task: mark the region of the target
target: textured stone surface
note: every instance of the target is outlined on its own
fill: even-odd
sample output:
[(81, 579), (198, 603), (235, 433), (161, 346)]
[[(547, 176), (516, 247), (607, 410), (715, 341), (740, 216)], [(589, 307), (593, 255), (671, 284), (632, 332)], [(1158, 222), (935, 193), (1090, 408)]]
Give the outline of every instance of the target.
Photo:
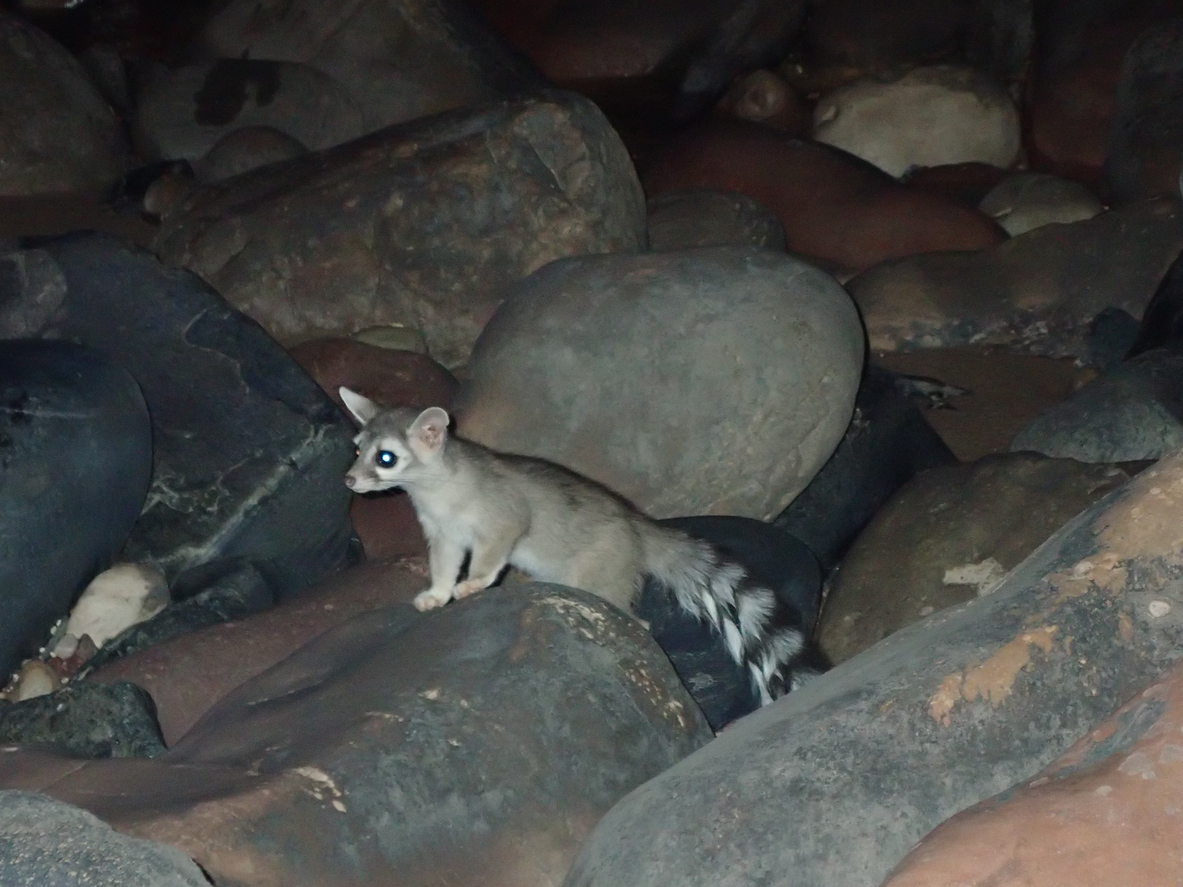
[[(539, 77), (463, 4), (449, 0), (361, 0), (357, 2), (302, 0), (276, 5), (247, 0), (234, 0), (216, 7), (202, 27), (189, 55), (211, 63), (203, 68), (182, 69), (153, 104), (167, 101), (170, 123), (189, 126), (189, 138), (206, 136), (206, 148), (230, 129), (253, 123), (274, 125), (316, 150), (392, 125), (541, 85)], [(310, 141), (296, 130), (318, 125), (323, 137)]]
[(1010, 449), (1036, 451), (1050, 456), (1072, 458), (1087, 462), (1111, 462), (1157, 459), (1183, 445), (1183, 355), (1177, 348), (1162, 348), (1145, 352), (1111, 369), (1029, 423), (1013, 439)]
[(1070, 459), (1049, 459), (1029, 452), (989, 456), (970, 464), (935, 468), (912, 479), (880, 510), (852, 546), (832, 580), (817, 640), (834, 663), (850, 659), (881, 639), (933, 613), (990, 592), (1005, 575), (1071, 518), (1129, 479), (1126, 471), (1107, 465), (1086, 465)]
[[(335, 627), (228, 696), (167, 753), (151, 761), (94, 761), (44, 787), (53, 796), (79, 803), (130, 834), (173, 843), (198, 861), (217, 882), (292, 885), (359, 884), (439, 885), (441, 876), (456, 885), (534, 887), (559, 884), (582, 839), (603, 812), (625, 793), (708, 741), (709, 729), (661, 652), (636, 621), (589, 595), (552, 585), (489, 590), (426, 615), (404, 606), (371, 610)], [(0, 755), (0, 773), (18, 766)]]
[(981, 202), (979, 208), (996, 220), (1013, 237), (1047, 224), (1076, 222), (1092, 218), (1105, 210), (1104, 206), (1088, 188), (1080, 183), (1040, 173), (1014, 173), (988, 192)]
[(814, 112), (813, 138), (865, 159), (891, 175), (899, 177), (911, 168), (970, 162), (980, 162), (1006, 168), (1015, 161), (1020, 145), (1019, 114), (1011, 99), (993, 80), (967, 67), (945, 65), (915, 68), (900, 76), (882, 76), (853, 82), (820, 98)]
[(185, 570), (222, 558), (252, 560), (281, 595), (300, 590), (343, 565), (349, 558), (348, 492), (339, 480), (353, 453), (351, 424), (276, 343), (193, 275), (161, 266), (153, 257), (102, 235), (79, 235), (43, 242), (35, 248), (0, 258), (0, 327), (10, 334), (75, 340), (102, 350), (138, 380), (151, 415), (154, 469), (148, 499), (123, 552), (123, 560), (154, 563), (172, 580)]
[(33, 25), (0, 11), (0, 195), (24, 195), (71, 191), (99, 192), (111, 185), (126, 170), (126, 148), (114, 113), (98, 93), (82, 66), (61, 46)]
[[(208, 593), (173, 606), (144, 627), (147, 632), (161, 631), (169, 626), (168, 618), (178, 622), (187, 614), (195, 617), (185, 632), (173, 633), (170, 638), (151, 636), (152, 644), (139, 645), (136, 634), (127, 635), (127, 657), (104, 662), (101, 652), (90, 680), (106, 683), (128, 681), (145, 688), (154, 699), (164, 741), (171, 746), (226, 694), (275, 665), (323, 632), (364, 611), (408, 601), (428, 583), (425, 564), (370, 562), (344, 571), (295, 598), (263, 612), (247, 613), (251, 602), (266, 594), (248, 571), (231, 572), (219, 577), (202, 576)], [(200, 627), (200, 616), (217, 616), (218, 598), (231, 622), (216, 617)], [(242, 604), (226, 612), (236, 600)]]
[[(924, 839), (885, 883), (884, 887), (1049, 887), (1069, 883), (1083, 887), (1110, 887), (1115, 884), (1164, 885), (1178, 880), (1183, 861), (1179, 849), (1183, 836), (1177, 805), (1183, 779), (1183, 750), (1178, 741), (1183, 728), (1183, 669), (1176, 665), (1031, 781), (956, 815)], [(1158, 607), (1152, 618), (1178, 620), (1178, 615)]]
[(42, 745), (69, 756), (81, 758), (153, 757), (165, 750), (151, 697), (141, 688), (129, 683), (100, 684), (80, 682), (70, 684), (51, 694), (9, 704), (0, 703), (0, 743)]
[(786, 255), (745, 247), (714, 248), (634, 256), (583, 257), (550, 264), (525, 281), (507, 299), (478, 342), (456, 401), (458, 428), (463, 435), (499, 450), (549, 458), (609, 486), (655, 517), (689, 514), (734, 514), (767, 520), (779, 512), (806, 484), (836, 446), (849, 422), (863, 357), (862, 329), (848, 297), (829, 276)]
[(1183, 19), (1174, 19), (1156, 25), (1141, 34), (1126, 53), (1117, 87), (1114, 114), (1110, 127), (1104, 170), (1104, 180), (1110, 200), (1118, 205), (1152, 197), (1178, 195), (1181, 163), (1178, 146), (1183, 137)]
[(650, 250), (663, 251), (721, 245), (747, 245), (783, 251), (785, 244), (784, 230), (778, 218), (768, 209), (756, 201), (741, 194), (701, 190), (682, 192), (668, 192), (648, 202), (648, 235)]
[[(73, 601), (98, 571), (110, 564), (127, 539), (143, 505), (152, 471), (151, 427), (143, 396), (133, 377), (98, 351), (64, 342), (0, 341), (0, 587), (0, 680), (4, 681), (21, 660), (47, 642), (50, 627), (68, 612)], [(4, 274), (0, 269), (0, 319), (11, 306), (5, 299)]]
[(164, 887), (208, 887), (208, 882), (195, 864), (175, 848), (119, 834), (88, 812), (40, 794), (16, 791), (2, 791), (0, 795), (0, 882), (8, 887)]
[(704, 189), (740, 192), (762, 203), (778, 215), (785, 229), (787, 249), (828, 266), (864, 270), (886, 259), (940, 250), (973, 250), (995, 245), (1005, 239), (1005, 233), (983, 214), (936, 195), (909, 188), (869, 164), (830, 146), (791, 138), (768, 127), (741, 121), (716, 120), (689, 130), (674, 138), (645, 174), (645, 187), (651, 199), (669, 191)]
[(1183, 455), (1175, 453), (1068, 523), (1015, 570), (995, 593), (939, 614), (892, 636), (801, 689), (741, 721), (708, 745), (630, 794), (600, 821), (566, 879), (565, 885), (669, 885), (725, 887), (790, 881), (802, 887), (876, 887), (917, 841), (950, 815), (1036, 774), (1177, 660), (1183, 650), (1183, 622), (1151, 616), (1151, 601), (1168, 603), (1174, 615), (1183, 605), (1183, 526), (1177, 518), (1183, 498)]
[(1183, 208), (1176, 200), (1158, 199), (1107, 212), (1085, 221), (1039, 228), (988, 251), (917, 256), (883, 264), (851, 281), (847, 287), (861, 308), (872, 350), (901, 351), (961, 345), (1005, 345), (1013, 349), (1046, 356), (1087, 356), (1090, 324), (1100, 311), (1115, 306), (1138, 318), (1183, 244)]
[(546, 93), (429, 118), (202, 189), (162, 229), (158, 243), (165, 260), (194, 270), (283, 343), (346, 334), (381, 323), (402, 323), (422, 331), (435, 358), (450, 368), (464, 361), (475, 338), (509, 286), (547, 262), (566, 255), (640, 249), (644, 243), (644, 200), (624, 147), (601, 113), (588, 100), (566, 93)]
[(836, 449), (809, 484), (775, 520), (774, 524), (804, 542), (827, 570), (834, 566), (855, 536), (894, 493), (918, 472), (957, 461), (950, 450), (927, 422), (919, 408), (897, 389), (895, 375), (882, 368), (868, 364), (864, 369), (851, 422)]

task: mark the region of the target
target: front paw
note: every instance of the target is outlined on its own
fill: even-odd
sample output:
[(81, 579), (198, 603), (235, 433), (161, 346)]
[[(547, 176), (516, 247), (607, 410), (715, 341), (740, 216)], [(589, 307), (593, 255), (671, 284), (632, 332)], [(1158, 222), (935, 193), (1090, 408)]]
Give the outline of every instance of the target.
[(413, 606), (421, 612), (444, 606), (451, 599), (452, 595), (451, 590), (442, 590), (428, 589), (418, 594), (413, 600)]
[(458, 599), (464, 598), (484, 589), (486, 587), (483, 582), (469, 580), (460, 583), (453, 589), (452, 596)]

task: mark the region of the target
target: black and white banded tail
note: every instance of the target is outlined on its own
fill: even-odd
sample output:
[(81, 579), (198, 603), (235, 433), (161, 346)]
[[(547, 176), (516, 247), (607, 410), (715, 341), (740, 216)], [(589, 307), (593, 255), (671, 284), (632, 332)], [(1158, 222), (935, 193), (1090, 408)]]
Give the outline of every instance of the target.
[(643, 533), (646, 572), (671, 590), (682, 609), (717, 628), (732, 659), (747, 671), (763, 706), (793, 689), (815, 672), (801, 662), (806, 652), (806, 627), (801, 624), (801, 615), (780, 600), (774, 592), (749, 576), (742, 566), (726, 559), (709, 543), (670, 529), (649, 524)]

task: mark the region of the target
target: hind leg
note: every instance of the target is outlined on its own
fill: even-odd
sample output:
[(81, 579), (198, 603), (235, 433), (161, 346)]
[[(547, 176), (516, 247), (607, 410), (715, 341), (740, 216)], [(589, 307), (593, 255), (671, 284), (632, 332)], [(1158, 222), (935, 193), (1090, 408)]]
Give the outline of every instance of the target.
[(639, 592), (642, 579), (641, 571), (633, 559), (617, 557), (584, 557), (573, 566), (565, 583), (592, 593), (614, 605), (635, 618), (633, 606)]

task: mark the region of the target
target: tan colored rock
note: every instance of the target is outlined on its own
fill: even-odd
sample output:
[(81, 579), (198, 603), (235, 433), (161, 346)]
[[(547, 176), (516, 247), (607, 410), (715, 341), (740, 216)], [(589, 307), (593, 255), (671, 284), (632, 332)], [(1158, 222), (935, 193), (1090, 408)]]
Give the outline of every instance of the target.
[(1097, 313), (1112, 306), (1139, 318), (1163, 276), (1183, 247), (1183, 207), (1178, 200), (1161, 198), (1114, 210), (1084, 221), (1040, 227), (989, 250), (914, 256), (882, 264), (850, 281), (848, 288), (861, 308), (872, 351), (903, 351), (964, 345), (1004, 345), (1015, 350), (1052, 357), (1086, 357), (1089, 325)]
[(161, 229), (157, 245), (163, 260), (192, 269), (283, 344), (315, 338), (347, 335), (378, 324), (403, 323), (423, 333), (433, 357), (450, 368), (462, 363), (507, 286), (554, 259), (570, 255), (640, 249), (644, 245), (645, 201), (625, 148), (602, 114), (587, 100), (573, 94), (551, 92), (469, 109), (378, 132), (333, 149), (267, 167), (199, 190)]
[(934, 468), (913, 478), (879, 511), (855, 541), (832, 577), (818, 631), (819, 645), (834, 663), (845, 661), (885, 637), (940, 610), (991, 593), (1005, 575), (1067, 521), (1128, 479), (1129, 475), (1119, 468), (1044, 457), (1029, 452), (990, 456), (971, 464)]
[[(945, 822), (922, 840), (884, 883), (883, 887), (1020, 887), (1112, 887), (1123, 884), (1144, 887), (1179, 884), (1183, 868), (1183, 666), (1176, 664), (1164, 676), (1138, 695), (1036, 777), (1003, 795), (983, 802)], [(1180, 612), (1150, 595), (1142, 604), (1149, 618), (1179, 621)]]
[(823, 96), (815, 107), (813, 138), (855, 154), (897, 178), (911, 168), (975, 162), (1007, 168), (1016, 160), (1020, 145), (1019, 115), (1010, 96), (989, 78), (968, 67), (943, 65), (916, 68), (899, 77), (883, 76), (857, 81)]
[(992, 189), (981, 201), (979, 208), (992, 217), (1013, 237), (1047, 224), (1076, 222), (1092, 218), (1104, 211), (1105, 207), (1093, 193), (1081, 183), (1044, 174), (1024, 172), (1012, 175)]

